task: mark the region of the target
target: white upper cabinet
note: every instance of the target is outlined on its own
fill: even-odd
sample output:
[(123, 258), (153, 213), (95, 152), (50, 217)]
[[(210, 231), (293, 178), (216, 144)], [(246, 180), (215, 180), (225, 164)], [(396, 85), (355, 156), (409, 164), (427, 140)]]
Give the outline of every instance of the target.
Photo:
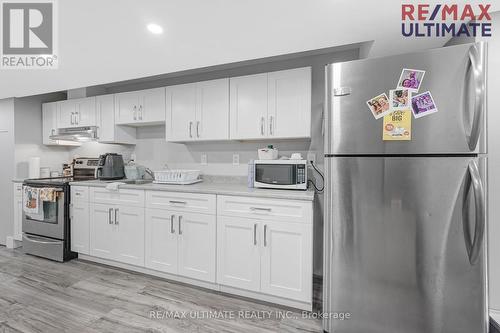
[(115, 126), (115, 107), (114, 109), (115, 102), (114, 95), (103, 95), (96, 97), (96, 111), (98, 131), (98, 141), (102, 143), (111, 143), (134, 144), (136, 143), (136, 128), (125, 126)]
[(310, 67), (295, 69), (268, 73), (268, 111), (267, 124), (269, 137), (284, 138), (296, 138), (311, 137), (311, 71)]
[(115, 124), (136, 126), (160, 124), (165, 122), (165, 88), (155, 88), (146, 90), (121, 93), (115, 94)]
[(166, 137), (167, 141), (188, 141), (196, 139), (196, 133), (194, 127), (196, 120), (196, 83), (166, 87), (166, 92)]
[(89, 126), (96, 126), (96, 112), (95, 97), (89, 97), (87, 98), (73, 99), (57, 102), (57, 128), (65, 128)]
[(77, 146), (81, 145), (80, 143), (71, 141), (53, 140), (50, 137), (55, 134), (58, 128), (57, 120), (58, 114), (58, 102), (51, 103), (46, 103), (42, 104), (42, 141), (43, 145), (49, 145), (72, 146)]
[(310, 67), (232, 78), (230, 86), (231, 104), (230, 110), (231, 128), (231, 139), (240, 139), (291, 138), (307, 138), (311, 136), (311, 71)]
[(268, 108), (268, 76), (265, 72), (264, 74), (251, 75), (233, 78), (230, 79), (230, 134), (231, 139), (258, 139), (267, 137), (267, 129), (265, 122), (267, 118)]
[(166, 87), (166, 99), (167, 103), (166, 108), (166, 135), (167, 141), (229, 140), (229, 79), (221, 79)]

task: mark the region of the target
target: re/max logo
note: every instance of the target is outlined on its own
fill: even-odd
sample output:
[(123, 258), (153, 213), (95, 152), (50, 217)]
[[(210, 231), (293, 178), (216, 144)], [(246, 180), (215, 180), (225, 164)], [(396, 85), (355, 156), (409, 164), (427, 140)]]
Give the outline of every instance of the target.
[[(402, 4), (401, 10), (402, 20), (402, 35), (406, 37), (458, 37), (462, 36), (473, 37), (480, 36), (487, 37), (491, 37), (491, 17), (489, 11), (491, 4), (479, 4), (475, 6), (468, 4), (461, 6), (454, 4), (449, 4), (445, 5), (439, 4), (432, 6), (428, 4)], [(452, 20), (458, 22), (443, 22)]]

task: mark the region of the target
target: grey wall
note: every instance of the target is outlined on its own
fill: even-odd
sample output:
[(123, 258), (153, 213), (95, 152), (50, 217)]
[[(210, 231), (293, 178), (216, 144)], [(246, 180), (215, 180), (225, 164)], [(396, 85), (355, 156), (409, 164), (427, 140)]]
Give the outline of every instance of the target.
[(0, 100), (0, 155), (2, 158), (2, 163), (0, 163), (0, 244), (5, 245), (6, 237), (13, 234), (13, 186), (11, 181), (15, 174), (14, 159), (14, 98)]

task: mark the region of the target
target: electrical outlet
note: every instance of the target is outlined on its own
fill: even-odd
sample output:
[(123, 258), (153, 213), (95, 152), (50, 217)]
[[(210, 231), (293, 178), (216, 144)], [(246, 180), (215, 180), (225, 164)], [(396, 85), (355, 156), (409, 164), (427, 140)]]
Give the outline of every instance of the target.
[(232, 164), (236, 166), (240, 165), (240, 155), (238, 154), (233, 154), (232, 160)]
[(201, 154), (201, 165), (208, 165), (208, 161), (207, 154), (203, 153), (205, 154)]
[(311, 162), (315, 164), (316, 162), (316, 154), (314, 153), (308, 153), (307, 155), (307, 159), (308, 163), (312, 163)]

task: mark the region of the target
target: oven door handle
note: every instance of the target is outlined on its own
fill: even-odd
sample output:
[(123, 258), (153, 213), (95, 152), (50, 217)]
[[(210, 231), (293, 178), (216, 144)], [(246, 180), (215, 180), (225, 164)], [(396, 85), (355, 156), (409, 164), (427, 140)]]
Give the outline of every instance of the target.
[(45, 238), (42, 238), (25, 234), (23, 234), (23, 238), (27, 240), (35, 243), (44, 244), (52, 244), (50, 245), (56, 244), (60, 244), (64, 242), (62, 241), (52, 241), (40, 240)]

